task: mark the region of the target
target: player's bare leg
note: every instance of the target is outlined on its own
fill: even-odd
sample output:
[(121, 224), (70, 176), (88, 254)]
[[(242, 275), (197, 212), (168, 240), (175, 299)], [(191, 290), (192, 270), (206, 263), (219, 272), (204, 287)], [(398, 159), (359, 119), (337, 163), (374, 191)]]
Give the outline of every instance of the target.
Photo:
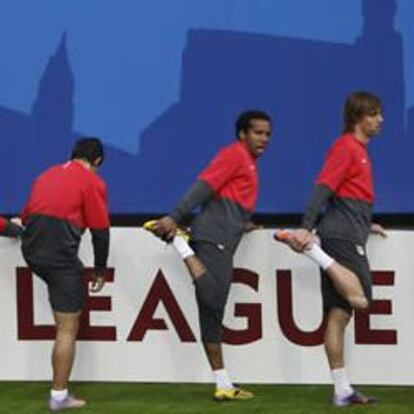
[[(347, 300), (353, 309), (367, 309), (369, 305), (369, 302), (365, 295), (361, 284), (358, 278), (354, 272), (335, 261), (333, 258), (326, 254), (318, 244), (315, 242), (301, 252), (322, 268), (330, 278), (335, 288), (341, 296)], [(277, 230), (274, 235), (275, 240), (285, 243), (292, 248), (292, 232), (288, 230)]]

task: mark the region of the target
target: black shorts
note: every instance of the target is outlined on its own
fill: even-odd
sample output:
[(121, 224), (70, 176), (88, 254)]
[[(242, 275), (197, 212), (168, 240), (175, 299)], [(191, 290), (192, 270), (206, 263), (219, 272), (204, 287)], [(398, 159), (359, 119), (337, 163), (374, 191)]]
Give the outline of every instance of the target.
[[(336, 239), (321, 239), (321, 248), (336, 261), (356, 274), (361, 283), (365, 295), (370, 303), (372, 299), (372, 279), (368, 260), (366, 254), (365, 246), (357, 244), (351, 241)], [(334, 308), (340, 308), (346, 311), (347, 313), (352, 314), (352, 308), (348, 302), (336, 291), (331, 280), (324, 271), (321, 271), (321, 285), (323, 301), (323, 306), (325, 311)]]
[(203, 263), (207, 270), (205, 274), (199, 279), (195, 281), (196, 297), (199, 313), (199, 319), (202, 341), (206, 343), (221, 343), (222, 331), (222, 323), (226, 304), (233, 276), (233, 252), (232, 252), (213, 243), (201, 241), (193, 241), (191, 245), (199, 260)]
[(83, 283), (83, 267), (79, 265), (66, 268), (55, 268), (42, 265), (42, 267), (33, 263), (28, 263), (31, 270), (47, 284), (49, 296), (49, 299), (52, 309), (57, 312), (68, 313), (77, 312), (82, 310), (84, 304), (85, 294)]

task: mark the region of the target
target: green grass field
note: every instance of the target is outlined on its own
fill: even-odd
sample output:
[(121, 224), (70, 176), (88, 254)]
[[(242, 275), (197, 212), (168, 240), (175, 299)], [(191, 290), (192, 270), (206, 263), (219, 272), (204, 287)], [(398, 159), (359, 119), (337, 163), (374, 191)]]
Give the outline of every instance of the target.
[[(321, 386), (253, 385), (246, 387), (254, 392), (256, 397), (251, 401), (218, 403), (211, 400), (212, 385), (178, 384), (155, 384), (77, 383), (72, 386), (73, 393), (88, 400), (88, 406), (78, 410), (71, 410), (83, 414), (128, 414), (132, 413), (149, 414), (225, 413), (267, 414), (292, 414), (333, 413), (344, 412), (348, 414), (357, 412), (383, 414), (414, 414), (414, 387), (360, 387), (361, 390), (380, 399), (380, 404), (370, 407), (357, 407), (335, 408), (330, 405), (331, 387)], [(18, 382), (0, 382), (0, 414), (35, 414), (48, 412), (45, 403), (49, 387), (48, 383)]]

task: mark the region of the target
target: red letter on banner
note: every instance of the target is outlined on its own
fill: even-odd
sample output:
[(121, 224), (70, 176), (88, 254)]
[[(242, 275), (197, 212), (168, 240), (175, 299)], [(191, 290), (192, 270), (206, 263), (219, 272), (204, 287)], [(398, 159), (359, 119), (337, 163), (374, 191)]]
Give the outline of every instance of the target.
[[(392, 315), (392, 302), (389, 300), (373, 300), (368, 310), (364, 312), (355, 312), (355, 342), (358, 344), (369, 344), (392, 345), (397, 344), (397, 330), (375, 330), (370, 328), (370, 315)], [(394, 272), (390, 271), (376, 271), (372, 273), (373, 281), (373, 285), (382, 286), (394, 286)]]
[[(116, 341), (116, 328), (111, 326), (90, 326), (90, 312), (95, 311), (112, 311), (111, 297), (107, 296), (89, 296), (89, 291), (88, 284), (93, 280), (94, 270), (93, 268), (84, 268), (84, 279), (85, 283), (84, 286), (85, 304), (80, 319), (79, 332), (77, 338), (79, 340), (110, 341)], [(114, 281), (114, 268), (108, 268), (105, 272), (105, 283)]]
[[(234, 316), (239, 317), (246, 317), (248, 322), (248, 328), (241, 330), (233, 330), (223, 326), (223, 342), (228, 344), (235, 345), (246, 344), (254, 342), (262, 338), (262, 327), (261, 304), (257, 303), (252, 303), (248, 304), (244, 303), (236, 303), (235, 305)], [(259, 277), (256, 273), (243, 269), (234, 269), (233, 276), (233, 283), (238, 283), (246, 285), (250, 287), (257, 292), (258, 290)]]
[[(30, 268), (19, 268), (16, 269), (17, 283), (17, 305), (18, 327), (18, 340), (53, 340), (55, 337), (55, 330), (54, 325), (34, 325), (34, 318), (33, 287), (33, 278)], [(87, 297), (86, 302), (81, 317), (78, 339), (101, 340), (116, 340), (116, 334), (115, 327), (91, 327), (90, 324), (89, 312), (99, 310), (111, 310), (111, 305), (110, 298), (106, 297)], [(84, 288), (86, 296), (88, 289), (87, 280), (90, 280), (92, 269), (85, 269), (85, 283)], [(109, 268), (105, 276), (107, 281), (112, 282), (114, 278), (114, 270)]]
[(168, 328), (163, 319), (153, 318), (153, 316), (159, 303), (162, 302), (182, 342), (196, 342), (196, 339), (181, 310), (161, 270), (156, 275), (154, 282), (129, 335), (128, 341), (142, 341), (145, 335), (148, 330), (167, 330)]
[(55, 330), (53, 325), (34, 325), (34, 318), (33, 293), (33, 279), (31, 271), (29, 268), (18, 267), (16, 270), (16, 280), (17, 302), (18, 336), (18, 340), (40, 340), (55, 339)]
[(277, 292), (277, 301), (278, 307), (277, 312), (281, 329), (288, 340), (298, 345), (307, 346), (316, 346), (322, 344), (326, 321), (325, 316), (323, 319), (320, 326), (315, 331), (307, 332), (303, 331), (296, 326), (293, 315), (292, 293), (291, 270), (277, 270), (276, 278)]

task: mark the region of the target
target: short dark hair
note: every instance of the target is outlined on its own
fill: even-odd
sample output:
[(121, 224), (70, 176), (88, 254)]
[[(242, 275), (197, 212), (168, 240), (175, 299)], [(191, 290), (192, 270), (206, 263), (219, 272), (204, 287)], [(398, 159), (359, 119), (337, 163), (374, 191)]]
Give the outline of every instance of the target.
[(244, 112), (240, 114), (235, 124), (236, 136), (239, 137), (240, 132), (247, 132), (251, 125), (251, 121), (255, 119), (261, 120), (265, 120), (271, 123), (271, 117), (266, 113), (262, 111), (258, 110), (250, 110)]
[[(76, 141), (71, 155), (71, 159), (83, 159), (87, 160), (90, 164), (95, 166), (99, 166), (103, 163), (104, 157), (104, 149), (100, 139), (93, 137), (82, 137)], [(100, 158), (99, 164), (96, 161)]]
[(365, 116), (370, 115), (374, 115), (378, 112), (382, 110), (382, 105), (381, 101), (379, 97), (369, 92), (363, 91), (356, 91), (348, 96), (345, 102), (343, 112), (344, 132), (353, 132), (356, 124)]

